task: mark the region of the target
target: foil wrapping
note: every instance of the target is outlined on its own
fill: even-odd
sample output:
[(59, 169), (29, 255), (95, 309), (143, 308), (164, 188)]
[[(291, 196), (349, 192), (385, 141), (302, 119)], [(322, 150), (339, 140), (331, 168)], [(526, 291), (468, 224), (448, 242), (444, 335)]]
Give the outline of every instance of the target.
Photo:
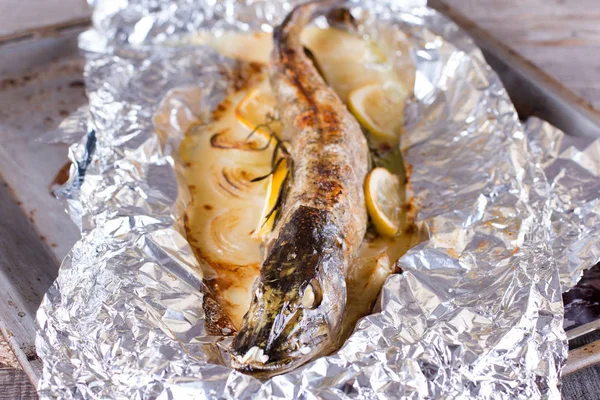
[[(366, 32), (376, 35), (379, 24), (392, 24), (408, 34), (411, 55), (416, 67), (415, 98), (407, 107), (407, 131), (402, 142), (402, 154), (411, 171), (410, 182), (420, 225), (430, 237), (399, 260), (403, 273), (389, 277), (373, 313), (362, 319), (341, 349), (289, 373), (263, 381), (231, 369), (218, 360), (229, 339), (207, 335), (204, 326), (202, 275), (181, 226), (188, 195), (176, 149), (182, 134), (178, 115), (189, 114), (202, 121), (227, 93), (228, 77), (235, 63), (204, 47), (185, 45), (185, 36), (203, 30), (270, 30), (297, 2), (262, 1), (96, 0), (93, 29), (81, 36), (80, 45), (87, 53), (85, 76), (90, 105), (64, 124), (66, 137), (72, 138), (74, 127), (86, 127), (68, 155), (73, 162), (69, 182), (57, 192), (83, 235), (63, 261), (56, 281), (46, 294), (38, 312), (38, 352), (43, 361), (43, 375), (38, 387), (41, 398), (149, 398), (168, 399), (201, 398), (324, 398), (451, 398), (510, 399), (559, 398), (559, 375), (567, 354), (561, 294), (577, 282), (583, 270), (600, 260), (600, 140), (571, 138), (539, 119), (522, 124), (502, 84), (471, 40), (455, 24), (417, 0), (356, 2), (352, 9)], [(175, 96), (174, 112), (165, 129), (158, 129), (154, 116), (160, 101), (177, 89), (189, 87), (202, 91), (202, 104), (193, 104)]]

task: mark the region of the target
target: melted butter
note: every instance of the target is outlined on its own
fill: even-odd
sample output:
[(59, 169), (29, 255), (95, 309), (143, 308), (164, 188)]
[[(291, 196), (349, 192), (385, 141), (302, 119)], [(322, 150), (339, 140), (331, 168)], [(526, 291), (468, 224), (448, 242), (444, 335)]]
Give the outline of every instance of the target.
[[(189, 130), (180, 146), (180, 155), (186, 167), (185, 176), (193, 199), (186, 213), (186, 229), (189, 240), (203, 267), (203, 272), (215, 290), (218, 302), (236, 327), (240, 326), (242, 319), (250, 304), (252, 284), (258, 275), (262, 261), (261, 244), (252, 234), (258, 225), (266, 196), (266, 181), (251, 183), (252, 178), (266, 174), (270, 171), (271, 151), (251, 151), (232, 148), (214, 148), (210, 139), (220, 132), (228, 132), (228, 142), (242, 141), (249, 132), (235, 117), (235, 108), (248, 93), (251, 88), (232, 94), (224, 101), (222, 115), (206, 126), (193, 129), (193, 121), (178, 122), (179, 129)], [(303, 32), (302, 40), (314, 55), (329, 84), (344, 101), (351, 90), (365, 84), (393, 79), (402, 79), (405, 84), (412, 88), (413, 73), (398, 74), (373, 43), (357, 35), (338, 30), (309, 27)], [(364, 240), (347, 274), (348, 302), (344, 317), (343, 338), (350, 333), (359, 318), (369, 313), (385, 280), (394, 269), (395, 261), (417, 242), (406, 222), (401, 234), (394, 238), (369, 237)], [(272, 46), (271, 35), (265, 33), (253, 34), (228, 32), (215, 38), (207, 34), (200, 35), (194, 39), (195, 43), (209, 45), (225, 56), (246, 61), (267, 63)], [(158, 118), (165, 120), (174, 113), (166, 106)], [(187, 102), (200, 104), (192, 89), (189, 90)], [(392, 172), (404, 174), (401, 165)], [(257, 80), (257, 87), (266, 77)]]

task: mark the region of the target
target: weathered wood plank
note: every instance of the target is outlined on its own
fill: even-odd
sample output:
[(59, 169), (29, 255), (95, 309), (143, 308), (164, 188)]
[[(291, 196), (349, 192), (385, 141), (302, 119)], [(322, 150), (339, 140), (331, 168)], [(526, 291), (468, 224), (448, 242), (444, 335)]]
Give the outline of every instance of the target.
[(600, 109), (600, 81), (597, 76), (600, 71), (600, 1), (592, 0), (445, 0), (447, 4), (455, 7), (514, 50), (540, 67), (575, 92)]
[[(596, 106), (600, 109), (600, 82), (597, 78), (600, 66), (600, 2), (596, 0), (447, 0), (447, 3), (455, 7), (501, 40)], [(8, 37), (49, 25), (58, 25), (88, 17), (90, 11), (84, 0), (0, 0), (0, 37)]]
[(36, 140), (47, 131), (55, 128), (64, 117), (86, 102), (82, 78), (81, 61), (75, 50), (76, 31), (66, 38), (47, 38), (0, 45), (0, 120), (0, 236), (0, 329), (10, 344), (25, 372), (35, 382), (39, 377), (41, 365), (35, 351), (35, 314), (43, 295), (57, 274), (58, 264), (79, 236), (78, 230), (65, 213), (62, 206), (50, 193), (50, 186), (59, 170), (67, 161), (67, 145), (50, 145)]
[(82, 61), (76, 50), (76, 36), (78, 30), (59, 38), (33, 39), (10, 44), (0, 45), (0, 60), (7, 60), (0, 63), (0, 172), (21, 206), (38, 230), (39, 235), (56, 256), (56, 263), (63, 258), (79, 236), (79, 231), (65, 213), (62, 205), (51, 195), (50, 186), (61, 167), (68, 161), (67, 154), (68, 145), (62, 144), (51, 145), (36, 140), (48, 131), (56, 128), (62, 119), (82, 105), (87, 103), (82, 76)]
[(576, 349), (569, 352), (569, 356), (566, 364), (562, 372), (563, 376), (565, 376), (584, 369), (593, 365), (600, 363), (600, 340), (596, 341)]
[(38, 398), (35, 388), (29, 380), (28, 376), (21, 370), (15, 369), (6, 369), (0, 368), (0, 400), (33, 400)]
[(88, 18), (90, 14), (90, 9), (85, 0), (0, 0), (0, 38), (15, 38), (44, 27), (60, 25), (70, 21)]
[(38, 234), (16, 202), (6, 183), (2, 180), (0, 184), (0, 249), (0, 328), (26, 373), (34, 380), (40, 376), (41, 364), (35, 350), (35, 329), (34, 318), (42, 297), (55, 278), (57, 271), (55, 258), (41, 241)]
[[(595, 365), (570, 374), (566, 375), (564, 369), (563, 371), (561, 392), (564, 400), (580, 400), (597, 399), (600, 392), (600, 364)], [(584, 346), (600, 340), (600, 330), (585, 335), (569, 341), (571, 350), (570, 355)]]

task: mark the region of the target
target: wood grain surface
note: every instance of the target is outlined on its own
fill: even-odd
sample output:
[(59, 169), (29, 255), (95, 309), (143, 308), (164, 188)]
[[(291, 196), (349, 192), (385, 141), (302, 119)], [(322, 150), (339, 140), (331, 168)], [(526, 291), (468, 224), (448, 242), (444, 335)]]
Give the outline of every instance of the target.
[(447, 4), (455, 7), (464, 14), (514, 50), (537, 65), (600, 110), (600, 32), (600, 1), (596, 0), (445, 0)]
[[(563, 372), (561, 392), (563, 400), (596, 400), (600, 399), (600, 364), (596, 364), (595, 366), (589, 367), (570, 374), (565, 376)], [(569, 341), (570, 348), (574, 350), (571, 352), (586, 351), (581, 349), (595, 342), (600, 341), (600, 330), (599, 330)]]
[(56, 262), (48, 249), (44, 247), (35, 229), (17, 203), (6, 182), (0, 179), (0, 250), (0, 316), (0, 330), (14, 351), (17, 358), (27, 374), (33, 379), (37, 379), (41, 372), (41, 362), (38, 357), (35, 348), (35, 315), (43, 295), (57, 275)]
[(600, 363), (600, 340), (587, 344), (570, 352), (568, 358), (568, 362), (562, 372), (563, 376), (569, 375), (575, 372), (594, 365)]
[[(76, 38), (78, 31), (66, 32), (59, 38), (27, 39), (0, 45), (0, 332), (10, 345), (23, 369), (17, 370), (0, 367), (0, 400), (36, 398), (32, 383), (38, 380), (41, 370), (41, 362), (37, 356), (35, 346), (35, 315), (42, 297), (55, 278), (58, 270), (58, 262), (79, 237), (79, 231), (64, 211), (63, 206), (52, 197), (50, 187), (57, 173), (67, 161), (67, 144), (48, 144), (37, 139), (50, 130), (54, 129), (65, 116), (87, 102), (82, 77), (82, 60), (76, 51)], [(8, 361), (10, 354), (0, 348), (0, 355)], [(6, 363), (6, 368), (16, 363)]]
[(36, 391), (29, 378), (20, 365), (8, 342), (0, 331), (0, 400), (22, 400), (37, 399)]
[[(455, 7), (506, 44), (556, 78), (569, 88), (600, 109), (600, 21), (600, 1), (596, 0), (446, 0), (447, 3)], [(84, 0), (0, 0), (0, 37), (13, 37), (40, 27), (63, 24), (89, 16), (90, 11)]]
[(90, 9), (85, 0), (0, 0), (0, 38), (15, 38), (23, 36), (33, 31), (50, 26), (61, 25), (69, 21), (78, 20), (89, 17)]
[(12, 369), (0, 368), (0, 400), (32, 400), (38, 398), (34, 387), (29, 380), (28, 376), (20, 369)]

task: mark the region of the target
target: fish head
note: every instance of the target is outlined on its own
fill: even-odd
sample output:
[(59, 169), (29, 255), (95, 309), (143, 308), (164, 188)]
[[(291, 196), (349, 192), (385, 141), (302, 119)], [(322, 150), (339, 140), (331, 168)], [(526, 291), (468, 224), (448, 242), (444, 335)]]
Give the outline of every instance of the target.
[(271, 246), (254, 289), (254, 293), (249, 310), (233, 343), (234, 351), (232, 363), (235, 368), (247, 372), (283, 373), (329, 351), (336, 345), (346, 301), (345, 269), (339, 235), (328, 221), (327, 212), (309, 207), (300, 207), (283, 227), (278, 238)]

